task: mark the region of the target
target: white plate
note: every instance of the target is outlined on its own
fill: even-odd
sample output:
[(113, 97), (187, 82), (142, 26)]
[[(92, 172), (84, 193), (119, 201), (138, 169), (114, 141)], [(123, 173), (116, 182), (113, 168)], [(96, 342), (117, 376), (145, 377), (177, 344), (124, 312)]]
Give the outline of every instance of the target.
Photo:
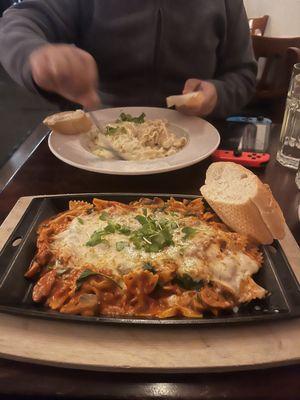
[(75, 167), (86, 170), (100, 173), (120, 175), (144, 175), (165, 172), (183, 168), (196, 163), (206, 158), (216, 150), (219, 145), (220, 139), (218, 131), (210, 124), (205, 120), (195, 117), (186, 116), (176, 111), (162, 108), (138, 107), (124, 107), (99, 110), (95, 112), (96, 116), (103, 121), (109, 121), (117, 119), (122, 111), (138, 117), (143, 111), (148, 119), (167, 119), (176, 135), (184, 135), (188, 137), (188, 143), (184, 148), (174, 155), (153, 160), (135, 161), (111, 160), (103, 160), (91, 153), (85, 144), (86, 134), (74, 135), (65, 135), (54, 132), (51, 133), (48, 141), (49, 147), (53, 154), (61, 160)]

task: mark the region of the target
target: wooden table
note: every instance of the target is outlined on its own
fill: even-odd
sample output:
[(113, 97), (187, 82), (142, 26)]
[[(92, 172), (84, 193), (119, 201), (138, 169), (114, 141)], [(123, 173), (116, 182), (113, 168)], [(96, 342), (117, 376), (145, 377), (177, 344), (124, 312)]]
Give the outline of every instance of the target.
[[(0, 399), (34, 397), (39, 399), (45, 396), (49, 398), (96, 399), (158, 399), (162, 398), (175, 399), (217, 399), (221, 398), (240, 399), (260, 398), (277, 399), (294, 399), (299, 397), (300, 389), (300, 365), (296, 366), (244, 372), (205, 374), (152, 374), (104, 373), (73, 370), (33, 365), (0, 359)], [(205, 172), (211, 161), (210, 159), (183, 170), (149, 176), (115, 176), (103, 175), (80, 170), (63, 163), (54, 157), (49, 150), (45, 139), (6, 187), (0, 196), (0, 223), (2, 222), (18, 198), (27, 195), (96, 192), (138, 192), (198, 194), (198, 189), (204, 182)], [(269, 184), (285, 215), (287, 223), (298, 243), (300, 243), (300, 229), (297, 213), (300, 197), (300, 193), (295, 184), (295, 172), (281, 166), (275, 161), (275, 157), (279, 133), (279, 126), (273, 126), (270, 151), (272, 158), (265, 170), (257, 171), (261, 179)], [(222, 132), (222, 123), (218, 128)]]

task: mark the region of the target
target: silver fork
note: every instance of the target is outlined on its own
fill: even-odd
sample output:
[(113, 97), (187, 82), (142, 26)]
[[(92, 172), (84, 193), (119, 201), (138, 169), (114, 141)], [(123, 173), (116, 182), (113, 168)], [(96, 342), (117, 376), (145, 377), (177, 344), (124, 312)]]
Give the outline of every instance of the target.
[(113, 147), (111, 143), (107, 139), (104, 133), (105, 131), (104, 127), (101, 122), (97, 118), (92, 110), (85, 110), (85, 111), (90, 117), (92, 121), (96, 127), (101, 138), (101, 141), (105, 144), (102, 147), (111, 152), (118, 159), (123, 160), (127, 160), (126, 157)]

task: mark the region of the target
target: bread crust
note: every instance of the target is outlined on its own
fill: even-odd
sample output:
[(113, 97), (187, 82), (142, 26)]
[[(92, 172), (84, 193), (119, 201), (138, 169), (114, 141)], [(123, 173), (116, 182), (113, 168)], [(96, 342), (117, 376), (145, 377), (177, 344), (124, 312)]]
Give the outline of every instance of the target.
[(170, 107), (174, 106), (178, 107), (183, 106), (188, 106), (192, 107), (197, 106), (203, 101), (204, 97), (203, 93), (200, 91), (196, 92), (193, 92), (181, 95), (178, 95), (170, 96), (166, 98), (167, 106)]
[[(242, 166), (231, 162), (218, 162), (211, 164), (207, 171), (205, 185), (200, 188), (201, 193), (212, 208), (224, 222), (228, 226), (235, 231), (246, 235), (255, 241), (264, 244), (271, 244), (274, 239), (282, 239), (285, 234), (285, 222), (283, 214), (268, 185), (263, 184), (256, 175)], [(231, 202), (219, 199), (217, 194), (212, 192), (213, 184), (217, 185), (217, 178), (222, 179), (222, 171), (226, 168), (227, 179), (236, 179), (239, 172), (241, 179), (241, 192), (243, 188), (242, 176), (247, 176), (253, 188), (253, 194), (244, 200)], [(229, 176), (231, 171), (235, 178)]]
[(267, 184), (263, 184), (257, 177), (258, 183), (258, 191), (256, 196), (252, 200), (255, 205), (258, 209), (264, 222), (268, 228), (272, 235), (274, 239), (282, 239), (285, 235), (285, 220), (281, 209), (278, 203), (274, 198), (270, 188)]
[(56, 132), (63, 134), (69, 135), (73, 135), (86, 132), (90, 130), (92, 126), (92, 122), (84, 111), (80, 110), (70, 111), (58, 113), (51, 115), (44, 119), (43, 123), (51, 129)]

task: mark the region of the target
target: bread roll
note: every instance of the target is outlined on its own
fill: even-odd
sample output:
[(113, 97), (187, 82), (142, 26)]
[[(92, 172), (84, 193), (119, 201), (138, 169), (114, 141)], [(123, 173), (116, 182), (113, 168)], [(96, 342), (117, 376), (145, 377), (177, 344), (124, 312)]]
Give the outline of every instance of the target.
[(47, 126), (54, 131), (64, 134), (68, 135), (72, 135), (86, 132), (90, 130), (92, 126), (92, 122), (87, 115), (83, 110), (77, 110), (75, 111), (70, 111), (58, 113), (52, 115), (48, 117), (42, 122)]
[(262, 244), (271, 244), (274, 239), (282, 239), (285, 234), (285, 222), (283, 214), (278, 204), (274, 198), (268, 185), (262, 183), (256, 175), (242, 166), (231, 162), (217, 162), (210, 165), (207, 171), (206, 176), (205, 185), (199, 189), (207, 202), (227, 226), (237, 232), (247, 235), (253, 240)]
[(170, 107), (174, 106), (179, 107), (184, 105), (185, 106), (189, 106), (193, 107), (194, 106), (198, 106), (203, 101), (204, 97), (203, 93), (200, 91), (196, 91), (198, 92), (193, 92), (182, 95), (176, 95), (170, 96), (166, 98), (167, 106)]

